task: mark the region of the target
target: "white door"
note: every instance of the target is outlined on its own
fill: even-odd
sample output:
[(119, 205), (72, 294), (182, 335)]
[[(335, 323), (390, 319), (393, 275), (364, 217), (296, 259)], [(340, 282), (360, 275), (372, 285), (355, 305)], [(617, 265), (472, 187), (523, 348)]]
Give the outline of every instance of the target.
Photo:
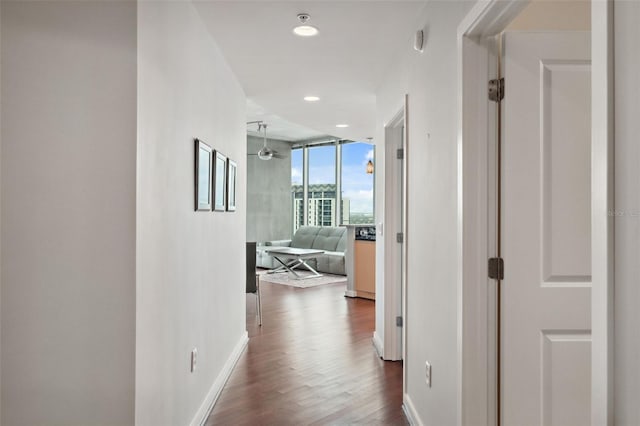
[(506, 426), (549, 425), (590, 425), (591, 317), (591, 98), (590, 34), (586, 32), (540, 33), (505, 33), (504, 46), (505, 97), (503, 103), (503, 191), (502, 196), (504, 279), (502, 283), (501, 354), (501, 423)]

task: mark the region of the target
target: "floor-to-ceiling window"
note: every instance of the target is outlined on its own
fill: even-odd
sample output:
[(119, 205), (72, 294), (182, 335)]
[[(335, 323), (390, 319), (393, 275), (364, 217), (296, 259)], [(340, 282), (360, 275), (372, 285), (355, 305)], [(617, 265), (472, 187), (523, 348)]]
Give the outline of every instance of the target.
[(312, 226), (335, 226), (339, 225), (336, 215), (336, 145), (327, 145), (308, 148), (308, 202), (307, 225)]
[(295, 232), (299, 227), (304, 225), (305, 221), (304, 196), (303, 175), (304, 171), (303, 160), (303, 149), (293, 149), (291, 153), (291, 175), (292, 195), (293, 209), (292, 207), (293, 217), (293, 232)]
[(353, 143), (347, 143), (342, 145), (342, 165), (341, 169), (342, 173), (342, 178), (343, 224), (370, 224), (374, 223), (374, 182), (373, 173), (367, 173), (367, 165), (370, 160), (373, 164), (374, 158), (374, 146), (368, 143), (355, 142)]
[(370, 143), (343, 141), (336, 142), (313, 146), (303, 146), (292, 150), (291, 174), (292, 178), (293, 232), (303, 225), (316, 226), (338, 226), (343, 224), (374, 223), (374, 181), (371, 166), (367, 172), (367, 163), (374, 160), (374, 146)]

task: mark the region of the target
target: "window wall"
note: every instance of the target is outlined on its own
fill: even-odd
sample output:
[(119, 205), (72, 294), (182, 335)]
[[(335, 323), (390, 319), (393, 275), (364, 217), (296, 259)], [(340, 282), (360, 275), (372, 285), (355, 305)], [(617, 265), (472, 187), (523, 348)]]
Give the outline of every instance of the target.
[(367, 174), (366, 171), (368, 160), (374, 161), (374, 146), (367, 143), (355, 142), (342, 145), (342, 184), (341, 188), (344, 208), (343, 219), (343, 224), (374, 224), (374, 174)]
[(303, 149), (295, 149), (291, 151), (291, 180), (292, 190), (293, 210), (292, 208), (293, 218), (292, 222), (294, 233), (300, 226), (304, 225), (305, 221), (304, 213), (305, 213), (304, 205), (303, 182), (303, 172), (304, 168), (303, 163)]
[(374, 223), (374, 175), (366, 172), (368, 160), (374, 161), (374, 146), (367, 143), (342, 141), (329, 144), (296, 148), (292, 150), (291, 174), (292, 178), (293, 224), (293, 232), (303, 225), (318, 226), (338, 226), (344, 224)]
[(314, 226), (336, 226), (340, 223), (336, 219), (336, 145), (323, 146), (307, 148), (308, 152), (308, 186), (307, 190), (308, 194), (307, 224)]

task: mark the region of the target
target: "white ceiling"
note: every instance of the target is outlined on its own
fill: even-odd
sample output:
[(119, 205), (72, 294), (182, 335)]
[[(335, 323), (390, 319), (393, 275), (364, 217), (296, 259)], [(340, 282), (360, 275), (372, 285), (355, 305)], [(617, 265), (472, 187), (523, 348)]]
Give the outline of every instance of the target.
[[(364, 0), (320, 1), (199, 1), (195, 0), (194, 4), (243, 87), (249, 100), (248, 121), (263, 120), (269, 124), (268, 133), (271, 137), (292, 141), (330, 135), (346, 139), (363, 140), (375, 133), (375, 92), (396, 57), (411, 41), (426, 1), (368, 1)], [(296, 15), (303, 12), (311, 14), (310, 24), (321, 30), (318, 36), (307, 38), (295, 36), (291, 31), (298, 23)], [(320, 96), (321, 101), (307, 104), (302, 98), (308, 95)], [(350, 124), (347, 129), (339, 129), (334, 126), (341, 123)]]
[[(290, 122), (276, 114), (269, 112), (249, 99), (247, 102), (247, 114), (249, 122), (256, 121), (261, 121), (267, 124), (267, 136), (271, 139), (277, 139), (292, 142), (326, 137), (324, 133), (311, 129), (299, 124)], [(247, 128), (247, 133), (256, 136), (263, 136), (262, 131), (258, 132), (258, 127), (257, 123), (250, 123)]]

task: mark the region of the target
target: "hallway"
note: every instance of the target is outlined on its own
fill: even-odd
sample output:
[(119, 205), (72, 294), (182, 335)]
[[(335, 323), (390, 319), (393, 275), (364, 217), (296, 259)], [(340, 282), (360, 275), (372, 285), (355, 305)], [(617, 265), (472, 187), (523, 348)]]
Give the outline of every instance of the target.
[(339, 284), (303, 289), (267, 283), (262, 286), (263, 326), (258, 328), (255, 313), (255, 299), (253, 295), (247, 295), (247, 325), (250, 341), (205, 425), (345, 425), (349, 424), (378, 425), (407, 425), (402, 410), (402, 364), (398, 362), (383, 362), (375, 353), (371, 340), (374, 327), (375, 305), (369, 300), (344, 298), (345, 285)]

